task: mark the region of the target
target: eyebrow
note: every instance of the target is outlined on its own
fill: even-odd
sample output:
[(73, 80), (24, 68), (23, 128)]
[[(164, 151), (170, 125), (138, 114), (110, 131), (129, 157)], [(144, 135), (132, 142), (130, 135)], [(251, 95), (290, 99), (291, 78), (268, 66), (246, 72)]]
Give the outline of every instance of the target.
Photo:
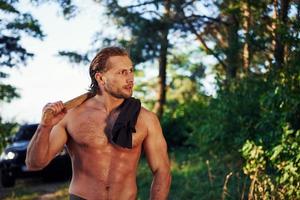
[(132, 70), (130, 69), (134, 70), (134, 67), (132, 66), (129, 68), (122, 68), (116, 71), (130, 70)]

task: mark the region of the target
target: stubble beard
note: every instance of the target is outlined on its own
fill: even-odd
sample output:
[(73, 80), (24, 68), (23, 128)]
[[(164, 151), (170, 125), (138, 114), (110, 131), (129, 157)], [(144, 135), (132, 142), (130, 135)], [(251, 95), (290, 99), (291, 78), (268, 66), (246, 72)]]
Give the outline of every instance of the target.
[(126, 99), (131, 97), (132, 95), (132, 91), (128, 94), (125, 93), (120, 90), (122, 89), (119, 89), (115, 91), (110, 87), (108, 86), (109, 87), (104, 87), (104, 89), (107, 93), (116, 98), (121, 99)]

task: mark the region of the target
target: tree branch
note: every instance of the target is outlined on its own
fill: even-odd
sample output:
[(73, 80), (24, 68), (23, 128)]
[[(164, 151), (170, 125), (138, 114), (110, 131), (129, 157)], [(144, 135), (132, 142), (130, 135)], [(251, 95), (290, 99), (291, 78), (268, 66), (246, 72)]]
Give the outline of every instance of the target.
[(219, 18), (210, 17), (205, 15), (199, 15), (193, 14), (185, 18), (188, 19), (208, 19), (210, 21), (219, 23), (227, 25), (228, 25), (230, 24), (225, 21), (223, 21)]
[(138, 4), (134, 5), (126, 6), (122, 8), (128, 9), (133, 8), (134, 8), (147, 5), (157, 2), (154, 0), (154, 1), (150, 1)]
[(223, 66), (224, 69), (227, 69), (227, 65), (222, 60), (213, 50), (208, 47), (205, 41), (202, 37), (197, 31), (191, 22), (187, 21), (187, 25), (188, 24), (190, 29), (192, 33), (196, 35), (197, 38), (202, 44), (206, 50), (207, 51), (217, 59), (219, 63)]

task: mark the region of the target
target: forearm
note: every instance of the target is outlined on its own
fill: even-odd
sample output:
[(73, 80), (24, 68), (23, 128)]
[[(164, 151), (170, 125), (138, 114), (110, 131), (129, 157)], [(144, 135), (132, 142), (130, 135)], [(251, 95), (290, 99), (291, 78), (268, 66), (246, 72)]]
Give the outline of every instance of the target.
[(43, 126), (39, 125), (36, 132), (30, 142), (27, 149), (26, 162), (28, 169), (33, 170), (37, 170), (43, 168), (48, 162), (49, 140), (49, 136), (52, 129), (52, 126)]
[(171, 182), (171, 175), (170, 171), (157, 171), (154, 173), (153, 182), (152, 180), (150, 199), (153, 200), (166, 200), (168, 196), (169, 191)]

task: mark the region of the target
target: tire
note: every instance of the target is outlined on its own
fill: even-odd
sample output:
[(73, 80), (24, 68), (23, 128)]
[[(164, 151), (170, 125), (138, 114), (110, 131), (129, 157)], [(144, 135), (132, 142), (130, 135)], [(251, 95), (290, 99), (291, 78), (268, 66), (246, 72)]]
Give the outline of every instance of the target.
[(1, 182), (3, 187), (13, 187), (15, 184), (15, 177), (10, 173), (12, 172), (2, 172), (1, 175)]

